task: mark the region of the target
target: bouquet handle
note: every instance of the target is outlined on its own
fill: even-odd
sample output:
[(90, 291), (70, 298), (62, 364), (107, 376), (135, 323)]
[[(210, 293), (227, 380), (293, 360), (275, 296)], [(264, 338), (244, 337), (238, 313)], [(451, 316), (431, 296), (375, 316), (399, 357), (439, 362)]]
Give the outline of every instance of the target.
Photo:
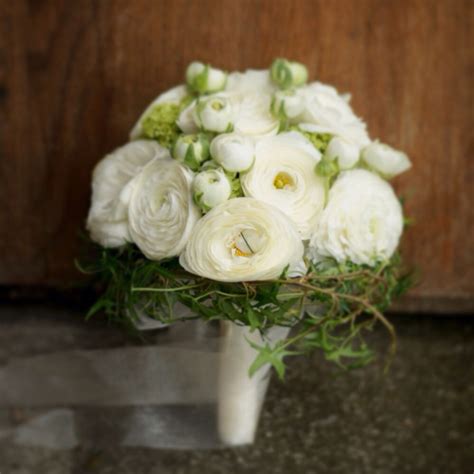
[(249, 374), (249, 368), (259, 352), (251, 346), (249, 341), (262, 346), (265, 342), (272, 344), (287, 337), (290, 328), (277, 326), (268, 330), (264, 340), (258, 330), (252, 332), (249, 327), (238, 325), (230, 321), (221, 321), (221, 329), (223, 338), (219, 364), (218, 397), (218, 430), (221, 441), (227, 445), (239, 445), (252, 443), (254, 440), (261, 408), (264, 400), (270, 377), (270, 364), (261, 367), (251, 378)]

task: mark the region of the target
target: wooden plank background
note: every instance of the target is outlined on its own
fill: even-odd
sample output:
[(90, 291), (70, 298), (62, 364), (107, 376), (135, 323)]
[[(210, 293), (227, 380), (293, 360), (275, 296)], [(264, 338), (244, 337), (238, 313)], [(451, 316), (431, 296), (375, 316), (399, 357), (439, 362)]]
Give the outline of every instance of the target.
[(307, 63), (312, 77), (335, 85), (342, 91), (352, 91), (355, 110), (368, 121), (371, 135), (407, 151), (415, 165), (412, 172), (396, 179), (396, 188), (407, 198), (409, 214), (417, 224), (404, 235), (403, 250), (407, 261), (420, 269), (421, 282), (401, 308), (420, 310), (474, 310), (473, 124), (473, 1), (453, 0), (317, 0), (176, 0), (168, 1), (134, 0), (0, 1), (0, 285), (57, 285), (78, 279), (72, 263), (78, 248), (78, 233), (88, 212), (90, 171), (103, 154), (124, 142), (139, 113), (159, 92), (181, 81), (187, 63), (196, 58), (229, 70), (267, 67), (275, 56), (289, 57)]

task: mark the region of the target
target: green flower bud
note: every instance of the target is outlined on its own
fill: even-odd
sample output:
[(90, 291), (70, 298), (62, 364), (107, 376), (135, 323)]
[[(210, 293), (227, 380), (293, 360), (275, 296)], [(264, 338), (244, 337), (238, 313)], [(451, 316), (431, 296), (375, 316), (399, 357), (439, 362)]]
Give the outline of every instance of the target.
[(198, 134), (181, 135), (176, 141), (172, 149), (172, 156), (178, 161), (182, 162), (190, 168), (195, 171), (199, 170), (200, 167), (203, 162), (209, 159), (210, 155), (209, 150), (209, 139), (207, 135), (200, 133)]
[(247, 171), (252, 165), (254, 161), (255, 149), (254, 142), (250, 137), (233, 133), (228, 134), (221, 134), (214, 138), (211, 144), (210, 149), (212, 158), (224, 168), (228, 172), (234, 173)]
[(316, 174), (322, 178), (323, 180), (325, 195), (325, 202), (327, 203), (329, 195), (329, 190), (332, 183), (339, 172), (339, 168), (338, 164), (336, 160), (329, 159), (327, 156), (323, 156), (323, 157), (316, 166), (315, 169)]
[(205, 212), (207, 212), (214, 207), (226, 201), (231, 197), (232, 187), (228, 177), (222, 169), (209, 169), (205, 171), (202, 171), (195, 176), (193, 183), (193, 197), (196, 204)]
[(209, 161), (205, 161), (201, 166), (200, 171), (212, 170), (221, 169), (221, 167), (218, 163), (213, 160), (207, 160)]
[(169, 147), (173, 144), (179, 134), (179, 129), (176, 123), (180, 112), (180, 106), (173, 103), (164, 102), (156, 105), (151, 110), (143, 119), (141, 124), (142, 128), (142, 138), (154, 139), (164, 146)]
[(336, 160), (333, 160), (326, 157), (323, 157), (316, 166), (315, 170), (318, 175), (325, 178), (331, 178), (336, 175), (339, 171), (339, 167)]
[(214, 95), (199, 99), (194, 112), (194, 119), (196, 124), (203, 130), (217, 133), (230, 132), (233, 128), (234, 111), (230, 101), (225, 95), (221, 94)]
[(217, 92), (224, 89), (227, 81), (227, 74), (221, 70), (199, 62), (193, 62), (189, 64), (186, 73), (186, 80), (188, 85), (191, 90), (199, 94), (212, 93)]
[(288, 89), (292, 87), (297, 87), (305, 84), (308, 78), (308, 72), (306, 66), (297, 62), (292, 62), (278, 57), (273, 63), (270, 70), (271, 77), (274, 83), (277, 84), (280, 89)]

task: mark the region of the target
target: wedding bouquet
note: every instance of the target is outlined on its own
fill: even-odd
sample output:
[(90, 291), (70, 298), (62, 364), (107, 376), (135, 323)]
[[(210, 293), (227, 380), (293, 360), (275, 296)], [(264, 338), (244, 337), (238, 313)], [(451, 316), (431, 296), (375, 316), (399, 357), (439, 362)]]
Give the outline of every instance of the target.
[[(250, 366), (250, 375), (270, 363), (283, 378), (286, 356), (322, 349), (329, 360), (348, 366), (366, 363), (373, 357), (362, 336), (378, 320), (393, 334), (393, 328), (383, 314), (393, 298), (406, 289), (409, 279), (400, 271), (400, 258), (396, 252), (405, 222), (400, 202), (388, 180), (411, 167), (407, 155), (369, 137), (365, 123), (352, 112), (349, 94), (340, 95), (334, 87), (318, 82), (307, 83), (308, 75), (305, 65), (277, 58), (269, 69), (228, 73), (197, 61), (188, 65), (185, 83), (158, 96), (141, 115), (130, 134), (130, 141), (98, 162), (92, 178), (92, 201), (86, 225), (92, 240), (101, 246), (96, 259), (85, 269), (101, 276), (102, 293), (90, 314), (103, 310), (112, 320), (131, 325), (144, 315), (167, 324), (186, 318), (227, 321), (260, 335), (258, 340), (246, 337), (256, 356)], [(291, 337), (274, 339), (265, 337), (275, 327), (293, 328)], [(175, 308), (189, 307), (189, 313), (184, 316)]]

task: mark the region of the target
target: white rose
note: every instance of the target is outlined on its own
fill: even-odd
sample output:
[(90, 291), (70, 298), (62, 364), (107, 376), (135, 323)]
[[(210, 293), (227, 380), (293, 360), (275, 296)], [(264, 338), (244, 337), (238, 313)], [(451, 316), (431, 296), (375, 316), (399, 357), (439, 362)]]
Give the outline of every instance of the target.
[(188, 67), (186, 73), (186, 80), (189, 87), (196, 92), (200, 94), (216, 92), (221, 90), (226, 86), (227, 75), (224, 71), (199, 62), (192, 62)]
[(153, 160), (144, 167), (141, 172), (133, 181), (128, 217), (131, 237), (146, 257), (152, 260), (159, 260), (179, 255), (184, 247), (195, 224), (201, 215), (197, 207), (193, 202), (191, 191), (192, 173), (174, 159), (170, 158), (162, 160)]
[(411, 162), (406, 154), (390, 147), (377, 141), (374, 141), (362, 150), (362, 158), (371, 168), (384, 176), (389, 178), (397, 175), (407, 170), (411, 167)]
[(228, 172), (240, 172), (248, 170), (252, 166), (254, 159), (255, 149), (253, 140), (249, 137), (233, 133), (219, 135), (212, 140), (210, 150), (212, 158)]
[(360, 153), (360, 149), (358, 145), (341, 137), (336, 136), (331, 139), (325, 152), (325, 156), (332, 160), (336, 159), (341, 170), (345, 170), (354, 167), (359, 160)]
[(331, 86), (317, 82), (314, 82), (303, 87), (297, 89), (297, 94), (301, 95), (305, 103), (305, 109), (301, 115), (295, 119), (297, 123), (302, 122), (315, 124), (323, 127), (331, 133), (352, 141), (361, 147), (365, 146), (370, 142), (365, 123), (355, 115), (352, 109), (345, 98), (339, 95), (336, 89)]
[(208, 169), (197, 174), (194, 179), (192, 188), (193, 192), (194, 201), (200, 206), (202, 210), (206, 212), (227, 200), (230, 198), (232, 190), (230, 181), (222, 170), (218, 169)]
[(179, 105), (182, 100), (187, 96), (187, 90), (185, 86), (179, 85), (161, 94), (155, 99), (151, 102), (142, 114), (132, 129), (130, 133), (130, 140), (134, 140), (140, 138), (143, 132), (142, 123), (147, 116), (153, 109), (156, 106), (163, 103), (169, 103)]
[(194, 120), (197, 126), (206, 131), (221, 133), (228, 131), (232, 128), (235, 117), (235, 109), (228, 95), (220, 94), (215, 94), (202, 98), (200, 98), (195, 105), (193, 113)]
[(234, 198), (213, 209), (201, 219), (195, 227), (193, 233), (180, 257), (180, 263), (189, 272), (213, 280), (229, 282), (267, 280), (278, 278), (286, 267), (300, 267), (304, 249), (300, 238), (291, 220), (272, 205), (250, 198)]
[(169, 152), (154, 141), (146, 140), (137, 140), (119, 148), (107, 156), (97, 164), (94, 170), (92, 180), (92, 194), (91, 205), (87, 220), (87, 228), (93, 240), (105, 247), (116, 247), (122, 245), (131, 240), (128, 227), (128, 184), (141, 170), (144, 166), (154, 158), (162, 158), (169, 157)]
[(321, 154), (310, 142), (297, 132), (290, 132), (263, 139), (257, 143), (254, 164), (250, 171), (241, 176), (242, 187), (245, 195), (264, 201), (278, 208), (290, 217), (295, 223), (303, 239), (308, 239), (316, 223), (323, 208), (325, 199), (325, 188), (324, 181), (315, 172), (315, 167), (321, 158)]
[(312, 256), (316, 260), (321, 257), (332, 257), (341, 262), (348, 260), (357, 264), (375, 265), (377, 261), (389, 259), (397, 248), (403, 228), (403, 218), (401, 206), (393, 190), (389, 184), (377, 175), (362, 169), (357, 169), (342, 172), (339, 176), (329, 192), (328, 203), (322, 214), (314, 234), (310, 242), (309, 251)]

